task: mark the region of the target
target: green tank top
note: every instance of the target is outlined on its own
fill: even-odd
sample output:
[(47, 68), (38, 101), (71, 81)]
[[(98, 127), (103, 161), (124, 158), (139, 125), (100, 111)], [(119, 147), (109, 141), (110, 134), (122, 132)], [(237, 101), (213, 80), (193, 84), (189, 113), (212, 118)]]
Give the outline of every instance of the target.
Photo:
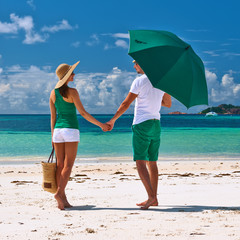
[(77, 119), (76, 108), (74, 104), (75, 103), (70, 103), (65, 101), (61, 95), (59, 91), (59, 89), (55, 89), (55, 94), (56, 98), (55, 105), (57, 113), (57, 118), (56, 123), (54, 128), (66, 128), (79, 129), (78, 121)]

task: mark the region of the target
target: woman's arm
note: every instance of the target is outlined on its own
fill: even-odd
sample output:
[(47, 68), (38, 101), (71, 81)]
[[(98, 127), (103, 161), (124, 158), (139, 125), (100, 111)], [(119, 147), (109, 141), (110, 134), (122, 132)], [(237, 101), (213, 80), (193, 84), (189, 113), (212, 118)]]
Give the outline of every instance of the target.
[(110, 128), (110, 126), (106, 124), (104, 124), (100, 122), (96, 119), (90, 114), (87, 112), (82, 104), (77, 90), (75, 89), (69, 89), (70, 97), (72, 97), (73, 101), (78, 111), (82, 117), (83, 117), (88, 121), (94, 124), (95, 125), (99, 126), (103, 131), (108, 131)]
[(50, 107), (51, 119), (51, 133), (53, 136), (53, 132), (56, 121), (56, 109), (54, 104), (55, 94), (54, 90), (53, 89), (50, 95), (49, 103)]
[(170, 108), (172, 104), (171, 97), (169, 94), (165, 93), (162, 100), (162, 106)]

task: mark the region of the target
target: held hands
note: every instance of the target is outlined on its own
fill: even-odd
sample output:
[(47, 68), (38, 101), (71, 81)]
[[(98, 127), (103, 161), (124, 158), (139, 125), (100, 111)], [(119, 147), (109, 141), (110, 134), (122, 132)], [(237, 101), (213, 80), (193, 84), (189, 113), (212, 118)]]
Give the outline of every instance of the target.
[(102, 131), (106, 132), (111, 130), (111, 126), (106, 123), (102, 123), (100, 127), (101, 127)]
[(102, 123), (100, 127), (101, 127), (101, 128), (104, 132), (108, 131), (111, 131), (113, 129), (114, 125), (114, 121), (111, 120), (106, 123)]
[(112, 120), (109, 121), (105, 124), (108, 124), (110, 126), (110, 130), (108, 131), (111, 131), (113, 129), (114, 125), (115, 122)]

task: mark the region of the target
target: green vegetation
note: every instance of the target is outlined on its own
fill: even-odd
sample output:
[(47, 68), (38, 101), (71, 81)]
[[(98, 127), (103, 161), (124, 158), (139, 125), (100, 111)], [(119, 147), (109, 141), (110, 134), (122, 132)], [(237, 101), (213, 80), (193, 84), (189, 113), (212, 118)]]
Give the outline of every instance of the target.
[(211, 111), (216, 112), (218, 114), (239, 114), (240, 116), (240, 106), (236, 106), (229, 104), (222, 104), (216, 107), (210, 107), (206, 109), (199, 113), (201, 114), (205, 114)]

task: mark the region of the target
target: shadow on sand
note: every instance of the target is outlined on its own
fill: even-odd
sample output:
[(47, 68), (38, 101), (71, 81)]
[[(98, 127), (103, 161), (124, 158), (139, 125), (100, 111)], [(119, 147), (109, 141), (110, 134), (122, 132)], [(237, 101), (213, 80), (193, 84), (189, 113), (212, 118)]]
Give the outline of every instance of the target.
[[(180, 206), (168, 205), (161, 205), (157, 207), (151, 207), (147, 210), (149, 211), (162, 212), (193, 212), (212, 211), (240, 211), (240, 207), (212, 206), (189, 205)], [(70, 211), (89, 211), (91, 210), (96, 211), (103, 210), (107, 210), (132, 211), (144, 211), (139, 208), (140, 207), (132, 208), (128, 208), (106, 207), (100, 208), (102, 207), (97, 207), (94, 205), (86, 205), (82, 206), (75, 206), (65, 210)]]

